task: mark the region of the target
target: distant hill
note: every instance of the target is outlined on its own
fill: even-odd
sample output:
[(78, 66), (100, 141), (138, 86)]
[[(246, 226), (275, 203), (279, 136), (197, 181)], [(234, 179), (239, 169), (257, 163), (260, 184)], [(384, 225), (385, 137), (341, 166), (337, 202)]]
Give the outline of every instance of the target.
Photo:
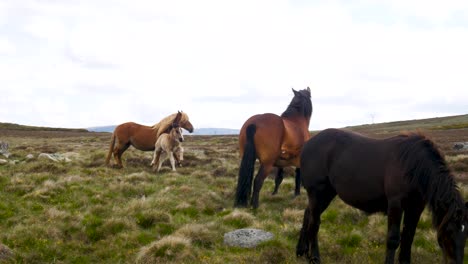
[[(235, 135), (239, 134), (239, 130), (238, 129), (218, 128), (195, 128), (194, 132), (190, 135)], [(88, 131), (93, 132), (113, 132), (116, 126), (101, 126), (99, 127), (94, 127), (88, 128)]]
[(112, 126), (103, 126), (93, 127), (87, 128), (88, 131), (93, 132), (108, 132), (112, 133), (114, 130), (116, 126), (114, 125), (110, 125)]
[(410, 130), (422, 129), (435, 130), (453, 129), (462, 128), (468, 128), (468, 114), (463, 115), (449, 116), (443, 117), (439, 117), (424, 119), (420, 119), (401, 121), (390, 122), (373, 124), (369, 124), (354, 126), (344, 127), (348, 129), (359, 132), (364, 131), (371, 133), (380, 134)]
[(32, 126), (22, 125), (11, 123), (1, 123), (0, 121), (0, 130), (6, 130), (27, 131), (47, 131), (68, 132), (88, 132), (88, 130), (87, 129), (79, 128), (60, 128), (46, 127)]
[[(359, 132), (365, 132), (377, 134), (382, 134), (410, 130), (421, 129), (436, 130), (468, 128), (468, 114), (461, 115), (410, 120), (361, 125), (345, 127), (345, 129), (348, 129)], [(77, 128), (73, 129), (65, 128), (37, 127), (39, 126), (28, 126), (11, 123), (0, 123), (0, 130), (19, 131), (47, 131), (70, 132), (113, 132), (116, 126), (112, 125), (108, 126), (91, 127), (86, 129)], [(195, 128), (193, 135), (239, 135), (239, 129), (217, 128)]]
[(240, 131), (239, 129), (218, 128), (195, 128), (193, 135), (238, 135)]

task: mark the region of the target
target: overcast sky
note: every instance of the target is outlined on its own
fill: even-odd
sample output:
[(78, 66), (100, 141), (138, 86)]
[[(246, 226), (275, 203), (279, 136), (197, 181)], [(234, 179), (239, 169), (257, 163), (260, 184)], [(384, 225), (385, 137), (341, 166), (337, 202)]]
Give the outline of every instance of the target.
[(279, 1), (273, 0), (197, 1), (113, 0), (0, 0), (0, 122), (59, 127), (86, 127), (116, 124), (131, 121), (149, 125), (178, 110), (185, 111), (196, 128), (205, 127), (239, 128), (250, 115), (267, 112), (281, 114), (286, 108), (293, 96), (291, 89), (311, 88), (313, 108), (311, 130), (360, 124), (442, 116), (468, 113), (468, 1), (412, 1), (408, 0), (370, 1)]

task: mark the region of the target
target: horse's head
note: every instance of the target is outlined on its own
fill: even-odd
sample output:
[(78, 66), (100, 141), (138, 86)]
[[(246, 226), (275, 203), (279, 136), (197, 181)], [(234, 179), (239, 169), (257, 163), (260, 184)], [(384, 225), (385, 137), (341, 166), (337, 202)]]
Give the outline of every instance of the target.
[(311, 92), (309, 86), (305, 89), (297, 91), (294, 89), (292, 89), (294, 96), (291, 101), (287, 109), (283, 112), (282, 117), (288, 117), (299, 116), (306, 117), (308, 120), (311, 117), (313, 109), (311, 99)]
[(464, 249), (466, 241), (468, 234), (468, 203), (465, 203), (465, 207), (456, 209), (454, 214), (444, 223), (439, 227), (437, 237), (439, 246), (441, 247), (445, 258), (445, 263), (463, 263), (464, 253)]
[(184, 139), (181, 127), (180, 126), (180, 122), (182, 118), (182, 112), (178, 111), (178, 112), (171, 126), (171, 132), (170, 132), (172, 137), (180, 142), (183, 142), (184, 140)]

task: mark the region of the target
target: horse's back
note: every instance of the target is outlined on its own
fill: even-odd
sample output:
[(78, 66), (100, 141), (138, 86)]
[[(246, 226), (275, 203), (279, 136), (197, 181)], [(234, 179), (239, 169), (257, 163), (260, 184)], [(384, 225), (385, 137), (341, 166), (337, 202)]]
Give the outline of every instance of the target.
[(261, 114), (255, 115), (251, 117), (245, 122), (240, 131), (239, 140), (240, 153), (242, 155), (245, 144), (247, 140), (246, 130), (249, 125), (255, 125), (254, 144), (258, 155), (260, 159), (271, 159), (275, 159), (280, 155), (281, 142), (283, 138), (284, 134), (284, 127), (283, 122), (281, 117), (277, 115), (269, 113)]
[(154, 150), (154, 145), (156, 141), (156, 132), (152, 127), (143, 125), (133, 122), (127, 122), (119, 125), (114, 129), (114, 134), (117, 138), (121, 144), (130, 144), (139, 150), (148, 151)]

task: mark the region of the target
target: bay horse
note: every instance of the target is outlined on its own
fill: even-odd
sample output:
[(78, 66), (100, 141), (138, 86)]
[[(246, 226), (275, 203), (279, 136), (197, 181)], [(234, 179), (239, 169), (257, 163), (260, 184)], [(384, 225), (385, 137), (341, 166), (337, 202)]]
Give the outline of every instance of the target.
[(175, 160), (176, 158), (179, 165), (180, 163), (179, 157), (175, 153), (176, 150), (182, 148), (180, 143), (184, 141), (184, 136), (183, 138), (182, 130), (179, 125), (180, 120), (182, 115), (181, 112), (179, 112), (173, 122), (172, 127), (169, 133), (164, 133), (160, 135), (155, 144), (155, 148), (152, 162), (153, 166), (153, 171), (159, 172), (163, 161), (161, 158), (163, 151), (166, 155), (166, 157), (169, 157), (171, 165), (173, 171), (176, 171), (175, 166)]
[(276, 194), (283, 179), (283, 168), (292, 166), (296, 167), (295, 184), (295, 195), (300, 195), (300, 182), (299, 157), (303, 144), (310, 136), (308, 128), (312, 112), (311, 92), (309, 86), (308, 88), (298, 91), (292, 89), (294, 96), (286, 110), (280, 116), (270, 113), (260, 114), (250, 117), (243, 125), (240, 131), (239, 140), (239, 144), (241, 159), (234, 207), (246, 207), (251, 193), (255, 161), (258, 157), (260, 163), (260, 167), (254, 181), (253, 192), (251, 199), (251, 204), (254, 209), (259, 207), (259, 193), (265, 179), (271, 171), (273, 167), (278, 167), (278, 171), (275, 179), (275, 188), (272, 194)]
[[(106, 161), (106, 165), (110, 165), (110, 159), (113, 154), (115, 161), (117, 167), (122, 168), (123, 166), (121, 156), (131, 146), (132, 146), (139, 150), (146, 151), (154, 151), (156, 140), (163, 133), (168, 132), (171, 128), (172, 123), (178, 113), (174, 113), (166, 117), (156, 124), (152, 126), (147, 126), (131, 122), (121, 124), (116, 127), (112, 135), (109, 149)], [(192, 133), (194, 129), (192, 124), (190, 123), (188, 115), (182, 112), (182, 116), (179, 125), (183, 128)]]
[[(368, 213), (382, 212), (387, 215), (386, 264), (394, 263), (396, 249), (400, 246), (398, 259), (400, 263), (411, 263), (411, 247), (418, 222), (426, 204), (432, 213), (433, 226), (437, 231), (437, 239), (446, 263), (463, 263), (464, 248), (468, 232), (468, 211), (450, 170), (443, 156), (433, 141), (419, 133), (410, 133), (384, 139), (374, 139), (352, 132), (335, 129), (328, 129), (319, 133), (305, 143), (300, 158), (302, 181), (308, 195), (308, 205), (304, 213), (303, 224), (296, 250), (297, 256), (307, 255), (312, 263), (320, 263), (319, 247), (317, 236), (320, 224), (320, 216), (337, 194), (345, 203)], [(403, 228), (400, 235), (400, 222), (403, 217)]]

